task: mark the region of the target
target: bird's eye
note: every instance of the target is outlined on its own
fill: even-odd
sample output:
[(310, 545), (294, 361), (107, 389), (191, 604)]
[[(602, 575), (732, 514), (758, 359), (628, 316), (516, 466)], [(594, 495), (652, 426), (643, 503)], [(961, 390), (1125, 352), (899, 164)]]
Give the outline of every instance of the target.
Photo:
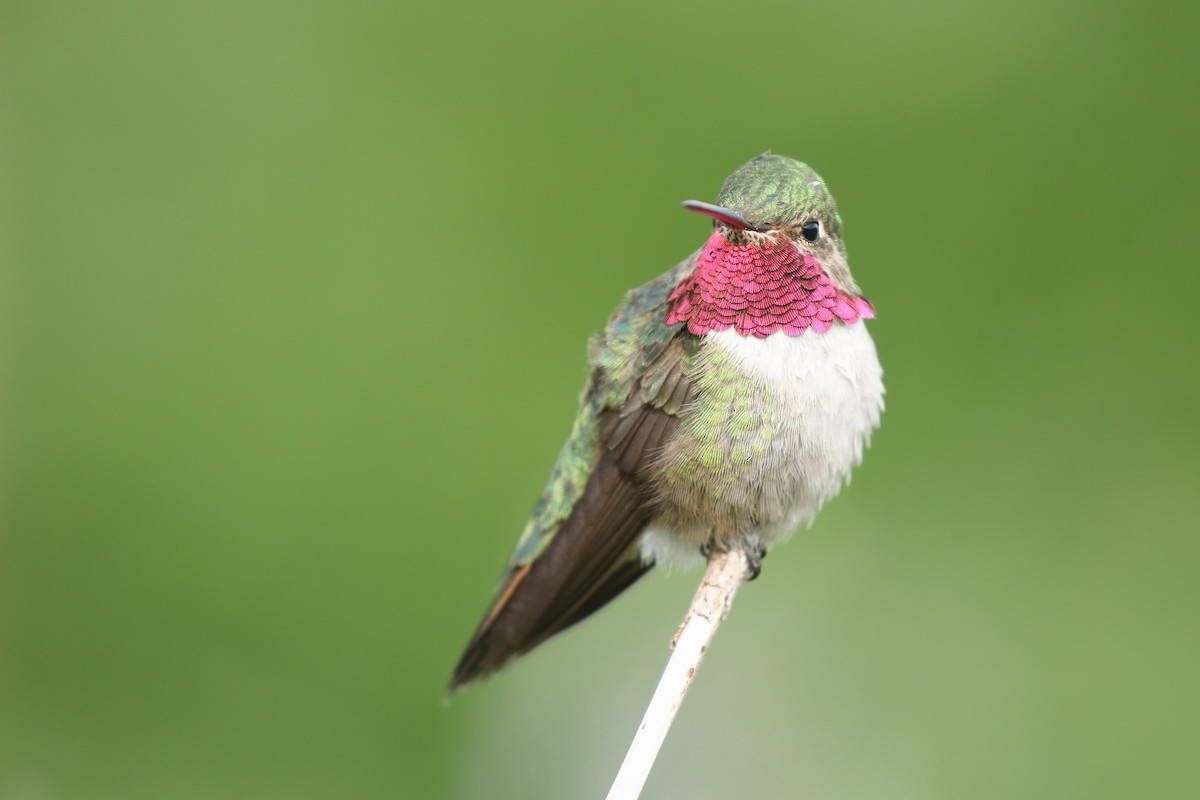
[(819, 221), (814, 220), (804, 223), (801, 227), (801, 232), (804, 239), (809, 242), (814, 242), (820, 237), (821, 227)]

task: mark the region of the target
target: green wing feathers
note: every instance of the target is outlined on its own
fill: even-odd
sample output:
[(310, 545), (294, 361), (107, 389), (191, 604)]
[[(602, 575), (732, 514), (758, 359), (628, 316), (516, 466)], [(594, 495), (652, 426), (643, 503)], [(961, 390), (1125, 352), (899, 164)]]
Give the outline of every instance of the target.
[(598, 609), (652, 566), (641, 562), (635, 543), (651, 519), (650, 492), (645, 480), (647, 466), (676, 427), (679, 412), (694, 392), (682, 366), (693, 339), (680, 325), (665, 326), (667, 295), (694, 266), (694, 255), (668, 273), (627, 295), (625, 303), (614, 313), (604, 331), (588, 344), (592, 370), (571, 435), (560, 453), (547, 484), (518, 543), (496, 597), (464, 653), (449, 687), (453, 690), (487, 674)]

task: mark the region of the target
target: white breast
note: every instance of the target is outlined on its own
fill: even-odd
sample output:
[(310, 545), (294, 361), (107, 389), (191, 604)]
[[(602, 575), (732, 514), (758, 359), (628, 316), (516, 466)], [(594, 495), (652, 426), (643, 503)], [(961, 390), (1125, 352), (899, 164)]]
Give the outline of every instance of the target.
[[(799, 336), (788, 336), (780, 332), (763, 339), (739, 335), (732, 329), (709, 334), (711, 340), (731, 355), (745, 371), (773, 389), (781, 401), (790, 402), (797, 412), (808, 410), (816, 413), (809, 420), (823, 424), (810, 426), (812, 435), (820, 437), (837, 429), (857, 431), (860, 446), (855, 452), (855, 462), (861, 457), (861, 447), (878, 424), (883, 405), (882, 371), (873, 342), (863, 322), (848, 325), (839, 325), (823, 333), (809, 331)], [(804, 417), (796, 421), (804, 424)]]
[[(771, 446), (736, 469), (737, 482), (729, 492), (730, 497), (763, 499), (755, 514), (762, 523), (756, 531), (742, 533), (766, 547), (812, 519), (822, 505), (848, 481), (852, 468), (860, 463), (873, 430), (878, 427), (883, 406), (882, 371), (873, 342), (863, 322), (837, 326), (822, 334), (810, 330), (797, 337), (780, 332), (763, 339), (738, 335), (733, 329), (706, 334), (709, 342), (723, 350), (750, 381), (753, 394), (771, 398)], [(695, 544), (707, 534), (702, 514), (693, 525), (679, 526), (685, 514), (674, 514), (675, 524), (657, 519), (641, 542), (644, 557), (659, 563), (694, 559)]]
[(758, 379), (766, 391), (773, 393), (784, 412), (785, 425), (778, 438), (788, 452), (786, 458), (795, 461), (795, 471), (780, 463), (763, 480), (771, 480), (783, 467), (783, 480), (791, 473), (806, 484), (789, 519), (782, 522), (775, 531), (763, 531), (768, 540), (793, 531), (799, 523), (810, 521), (822, 504), (834, 495), (848, 479), (852, 468), (860, 463), (873, 430), (879, 425), (884, 393), (882, 371), (874, 344), (863, 321), (848, 325), (838, 325), (823, 334), (810, 330), (797, 337), (778, 333), (762, 339), (741, 336), (731, 329), (710, 335), (716, 344), (729, 353), (747, 374)]

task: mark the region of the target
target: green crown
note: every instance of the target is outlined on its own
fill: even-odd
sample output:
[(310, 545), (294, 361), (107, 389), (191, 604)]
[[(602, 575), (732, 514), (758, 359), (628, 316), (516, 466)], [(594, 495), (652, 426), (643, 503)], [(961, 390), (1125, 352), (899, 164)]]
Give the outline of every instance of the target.
[(802, 218), (823, 217), (832, 225), (838, 225), (836, 204), (819, 175), (808, 166), (800, 161), (768, 152), (742, 165), (725, 180), (717, 200), (717, 205), (739, 212), (752, 222), (778, 225)]

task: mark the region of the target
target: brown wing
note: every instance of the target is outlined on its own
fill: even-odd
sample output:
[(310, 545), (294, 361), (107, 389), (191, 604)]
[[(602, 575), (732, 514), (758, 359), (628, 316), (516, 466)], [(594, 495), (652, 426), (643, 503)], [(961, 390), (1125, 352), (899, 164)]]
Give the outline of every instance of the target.
[(515, 656), (526, 653), (551, 636), (588, 616), (637, 580), (653, 565), (641, 561), (636, 543), (652, 516), (647, 478), (651, 462), (678, 425), (678, 412), (694, 396), (694, 384), (685, 377), (682, 340), (675, 340), (641, 376), (621, 407), (603, 410), (599, 415), (599, 456), (580, 498), (544, 550), (528, 563), (511, 568), (500, 591), (459, 662), (450, 685), (451, 691), (495, 670)]

